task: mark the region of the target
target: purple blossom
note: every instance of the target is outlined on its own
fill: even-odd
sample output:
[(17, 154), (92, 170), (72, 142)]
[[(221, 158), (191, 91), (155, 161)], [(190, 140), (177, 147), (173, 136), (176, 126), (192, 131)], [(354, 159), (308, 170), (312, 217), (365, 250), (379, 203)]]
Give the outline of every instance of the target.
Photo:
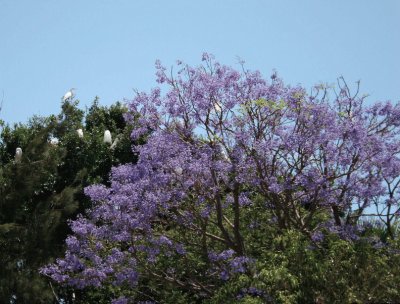
[(96, 185), (92, 186), (89, 186), (85, 188), (85, 194), (91, 198), (91, 200), (95, 202), (98, 201), (106, 200), (110, 192), (110, 189), (103, 185)]
[(312, 234), (311, 238), (313, 242), (318, 243), (322, 242), (324, 239), (324, 234), (320, 231), (316, 231)]
[(229, 264), (230, 271), (233, 273), (244, 273), (246, 270), (246, 266), (251, 260), (247, 257), (240, 256), (232, 259)]
[(129, 302), (127, 298), (123, 297), (119, 297), (118, 299), (115, 299), (111, 301), (111, 304), (128, 304)]
[(210, 252), (208, 255), (208, 256), (210, 260), (215, 262), (216, 261), (226, 260), (230, 258), (234, 255), (235, 251), (231, 249), (223, 251), (218, 254), (214, 252)]
[(273, 303), (275, 302), (272, 297), (262, 290), (259, 289), (255, 287), (251, 287), (247, 288), (242, 288), (236, 297), (239, 300), (245, 297), (246, 296), (256, 297), (263, 298), (266, 302), (267, 303)]
[(220, 274), (220, 279), (224, 281), (226, 281), (230, 278), (229, 273), (227, 270), (222, 270)]

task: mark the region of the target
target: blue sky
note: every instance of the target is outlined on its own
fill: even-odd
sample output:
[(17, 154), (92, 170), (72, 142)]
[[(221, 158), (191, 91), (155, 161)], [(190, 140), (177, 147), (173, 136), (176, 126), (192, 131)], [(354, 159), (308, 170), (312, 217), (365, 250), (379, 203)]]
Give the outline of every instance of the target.
[(4, 91), (4, 103), (0, 118), (8, 122), (25, 121), (34, 114), (46, 115), (59, 112), (62, 95), (71, 87), (77, 88), (77, 96), (83, 108), (91, 103), (95, 96), (99, 96), (101, 104), (108, 105), (118, 100), (129, 99), (133, 97), (133, 89), (146, 90), (156, 85), (154, 63), (158, 58), (167, 66), (174, 65), (177, 58), (194, 65), (201, 64), (201, 54), (206, 51), (214, 54), (218, 61), (230, 65), (237, 64), (237, 56), (245, 60), (247, 68), (258, 69), (267, 77), (275, 68), (286, 83), (294, 85), (300, 83), (307, 88), (319, 82), (333, 83), (342, 74), (349, 83), (361, 80), (361, 92), (371, 94), (369, 101), (382, 100), (400, 101), (400, 1), (348, 0), (325, 1), (321, 0), (276, 0), (272, 1), (266, 0), (213, 0), (192, 1), (184, 0), (155, 1), (149, 0), (84, 0), (56, 0), (0, 0), (0, 99)]

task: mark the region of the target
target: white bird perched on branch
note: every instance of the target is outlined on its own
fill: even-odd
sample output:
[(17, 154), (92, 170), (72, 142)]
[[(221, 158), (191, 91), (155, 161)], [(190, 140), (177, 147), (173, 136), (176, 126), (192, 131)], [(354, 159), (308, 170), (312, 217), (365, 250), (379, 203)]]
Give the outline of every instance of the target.
[(217, 114), (221, 113), (222, 109), (220, 104), (217, 102), (215, 102), (214, 107), (214, 109)]
[(50, 142), (51, 145), (55, 146), (59, 144), (59, 139), (56, 137), (52, 137), (49, 142)]
[(182, 168), (178, 166), (179, 167), (175, 167), (174, 172), (178, 175), (180, 176), (181, 174), (182, 176), (183, 170)]
[(111, 132), (108, 130), (107, 129), (104, 133), (104, 135), (103, 142), (105, 143), (112, 144), (112, 139)]
[(110, 147), (110, 149), (114, 150), (119, 142), (119, 136), (117, 136), (114, 141)]
[(79, 138), (83, 138), (84, 137), (83, 132), (83, 130), (82, 129), (78, 129), (77, 132)]
[(220, 146), (221, 150), (221, 155), (224, 160), (229, 162), (230, 164), (231, 160), (229, 154), (226, 148), (222, 145)]
[(68, 100), (72, 100), (75, 96), (75, 90), (76, 90), (75, 88), (71, 88), (68, 92), (66, 92), (62, 99), (63, 101), (64, 102)]
[(17, 149), (16, 147), (15, 158), (15, 162), (20, 162), (22, 157), (22, 150), (19, 146)]

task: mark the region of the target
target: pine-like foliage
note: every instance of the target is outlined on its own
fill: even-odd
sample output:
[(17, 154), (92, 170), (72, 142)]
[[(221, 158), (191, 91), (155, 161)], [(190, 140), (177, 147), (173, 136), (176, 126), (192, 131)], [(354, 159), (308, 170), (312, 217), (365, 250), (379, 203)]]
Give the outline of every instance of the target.
[[(108, 183), (111, 166), (135, 161), (129, 136), (132, 127), (125, 124), (123, 116), (128, 110), (118, 103), (109, 107), (101, 107), (96, 100), (86, 113), (78, 108), (78, 101), (67, 101), (62, 104), (61, 112), (58, 116), (40, 117), (33, 117), (27, 124), (3, 125), (0, 142), (0, 298), (3, 303), (51, 303), (55, 300), (54, 293), (63, 295), (64, 299), (70, 297), (72, 293), (67, 289), (61, 289), (55, 285), (51, 286), (46, 278), (39, 275), (38, 269), (44, 264), (60, 255), (64, 247), (64, 240), (70, 231), (67, 222), (90, 206), (90, 202), (83, 193), (83, 188), (95, 182)], [(102, 142), (102, 134), (106, 128), (120, 139), (113, 149)], [(21, 147), (23, 152), (22, 161), (14, 162), (14, 154), (17, 147)], [(83, 129), (84, 138), (78, 136), (77, 129)]]

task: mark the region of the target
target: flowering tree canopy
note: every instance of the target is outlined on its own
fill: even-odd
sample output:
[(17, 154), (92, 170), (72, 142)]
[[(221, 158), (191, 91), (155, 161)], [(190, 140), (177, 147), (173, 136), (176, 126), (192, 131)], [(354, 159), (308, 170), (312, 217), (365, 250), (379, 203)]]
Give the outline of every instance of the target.
[[(267, 225), (274, 225), (282, 230), (295, 229), (311, 239), (319, 240), (322, 227), (328, 227), (348, 238), (353, 238), (360, 216), (373, 213), (383, 218), (389, 235), (399, 210), (399, 160), (400, 105), (388, 102), (365, 105), (363, 97), (353, 94), (343, 79), (339, 79), (337, 90), (316, 86), (309, 95), (304, 88), (286, 86), (275, 73), (267, 82), (260, 73), (246, 70), (239, 71), (216, 62), (211, 55), (203, 54), (203, 65), (195, 69), (178, 61), (179, 72), (170, 75), (160, 63), (156, 63), (157, 81), (167, 92), (163, 95), (158, 87), (149, 93), (139, 92), (131, 103), (127, 120), (139, 126), (132, 131), (132, 140), (147, 137), (146, 144), (132, 147), (139, 156), (138, 164), (127, 164), (112, 168), (110, 187), (99, 185), (86, 188), (86, 193), (94, 204), (87, 214), (70, 223), (73, 233), (66, 241), (67, 249), (65, 257), (42, 269), (43, 273), (61, 283), (80, 288), (110, 284), (116, 286), (135, 286), (144, 273), (205, 295), (210, 294), (216, 281), (225, 280), (236, 273), (244, 273), (255, 259), (247, 241), (247, 230)], [(248, 210), (271, 214), (271, 221), (248, 224)], [(181, 267), (197, 267), (195, 272), (169, 268), (168, 260), (180, 261)], [(190, 265), (193, 254), (200, 257), (201, 265)], [(160, 256), (164, 259), (160, 268)]]

